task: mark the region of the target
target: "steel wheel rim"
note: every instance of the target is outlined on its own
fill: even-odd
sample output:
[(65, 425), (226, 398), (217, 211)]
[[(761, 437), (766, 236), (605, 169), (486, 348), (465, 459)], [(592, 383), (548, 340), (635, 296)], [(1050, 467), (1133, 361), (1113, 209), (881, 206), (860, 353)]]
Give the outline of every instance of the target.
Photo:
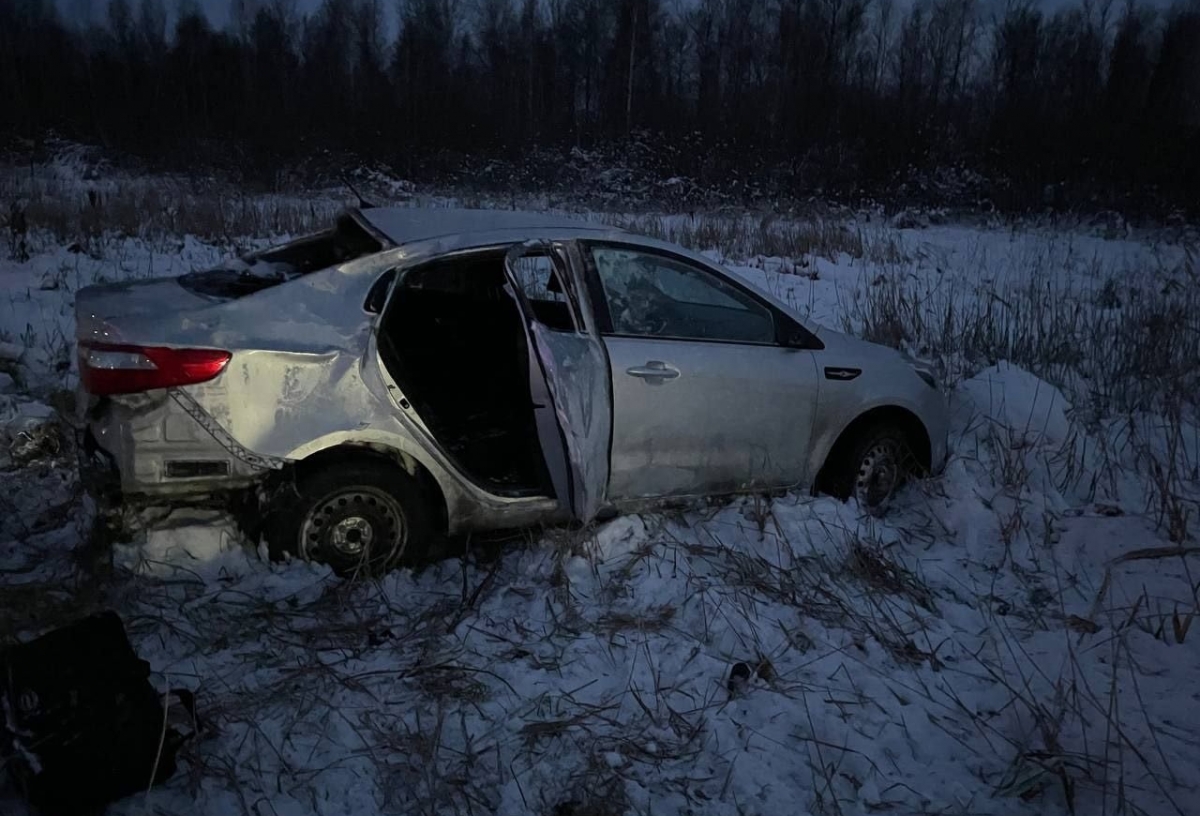
[(870, 449), (860, 463), (855, 483), (856, 496), (861, 504), (868, 509), (875, 509), (884, 506), (899, 486), (902, 478), (897, 445), (892, 442), (881, 442)]
[(299, 551), (306, 560), (331, 561), (369, 566), (389, 564), (401, 556), (407, 543), (408, 529), (404, 512), (399, 502), (386, 491), (371, 486), (352, 486), (333, 491), (316, 503), (303, 520), (299, 533)]

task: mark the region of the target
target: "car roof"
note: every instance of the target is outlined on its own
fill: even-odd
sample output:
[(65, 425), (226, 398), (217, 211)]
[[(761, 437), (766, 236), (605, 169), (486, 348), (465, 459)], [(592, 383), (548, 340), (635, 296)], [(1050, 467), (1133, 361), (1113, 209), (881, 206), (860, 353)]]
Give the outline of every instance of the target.
[(543, 230), (591, 230), (609, 232), (620, 231), (613, 226), (597, 222), (525, 211), (451, 208), (374, 207), (353, 210), (351, 214), (397, 246), (449, 236), (464, 236), (469, 234)]

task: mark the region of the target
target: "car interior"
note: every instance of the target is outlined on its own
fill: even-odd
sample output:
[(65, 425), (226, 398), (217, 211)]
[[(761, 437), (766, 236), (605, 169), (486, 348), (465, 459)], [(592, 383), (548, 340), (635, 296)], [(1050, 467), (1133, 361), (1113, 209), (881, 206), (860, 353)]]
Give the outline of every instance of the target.
[[(529, 376), (529, 352), (518, 308), (505, 288), (504, 251), (492, 251), (436, 260), (407, 271), (380, 321), (379, 347), (382, 360), (432, 434), (463, 471), (485, 488), (500, 495), (553, 495), (537, 432)], [(537, 317), (551, 327), (571, 326), (567, 303), (538, 298), (529, 301)]]

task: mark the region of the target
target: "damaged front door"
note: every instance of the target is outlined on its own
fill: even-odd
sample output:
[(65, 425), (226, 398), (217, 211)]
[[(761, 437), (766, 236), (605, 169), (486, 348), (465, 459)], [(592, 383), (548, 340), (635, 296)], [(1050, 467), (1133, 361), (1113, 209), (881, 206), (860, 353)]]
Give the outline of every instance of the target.
[(612, 428), (610, 382), (607, 356), (595, 324), (581, 273), (577, 249), (570, 243), (535, 241), (513, 247), (504, 259), (509, 291), (521, 312), (530, 352), (530, 381), (540, 442), (557, 497), (578, 521), (590, 521), (605, 502), (609, 473), (609, 452)]

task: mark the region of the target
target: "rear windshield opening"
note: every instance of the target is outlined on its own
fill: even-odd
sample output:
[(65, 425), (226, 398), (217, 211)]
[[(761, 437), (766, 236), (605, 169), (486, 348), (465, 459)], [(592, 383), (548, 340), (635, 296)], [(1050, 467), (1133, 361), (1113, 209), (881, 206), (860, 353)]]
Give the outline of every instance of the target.
[(334, 228), (228, 262), (217, 268), (185, 274), (179, 278), (180, 284), (190, 292), (209, 297), (236, 298), (248, 295), (313, 272), (380, 251), (383, 245), (348, 214), (338, 218)]

